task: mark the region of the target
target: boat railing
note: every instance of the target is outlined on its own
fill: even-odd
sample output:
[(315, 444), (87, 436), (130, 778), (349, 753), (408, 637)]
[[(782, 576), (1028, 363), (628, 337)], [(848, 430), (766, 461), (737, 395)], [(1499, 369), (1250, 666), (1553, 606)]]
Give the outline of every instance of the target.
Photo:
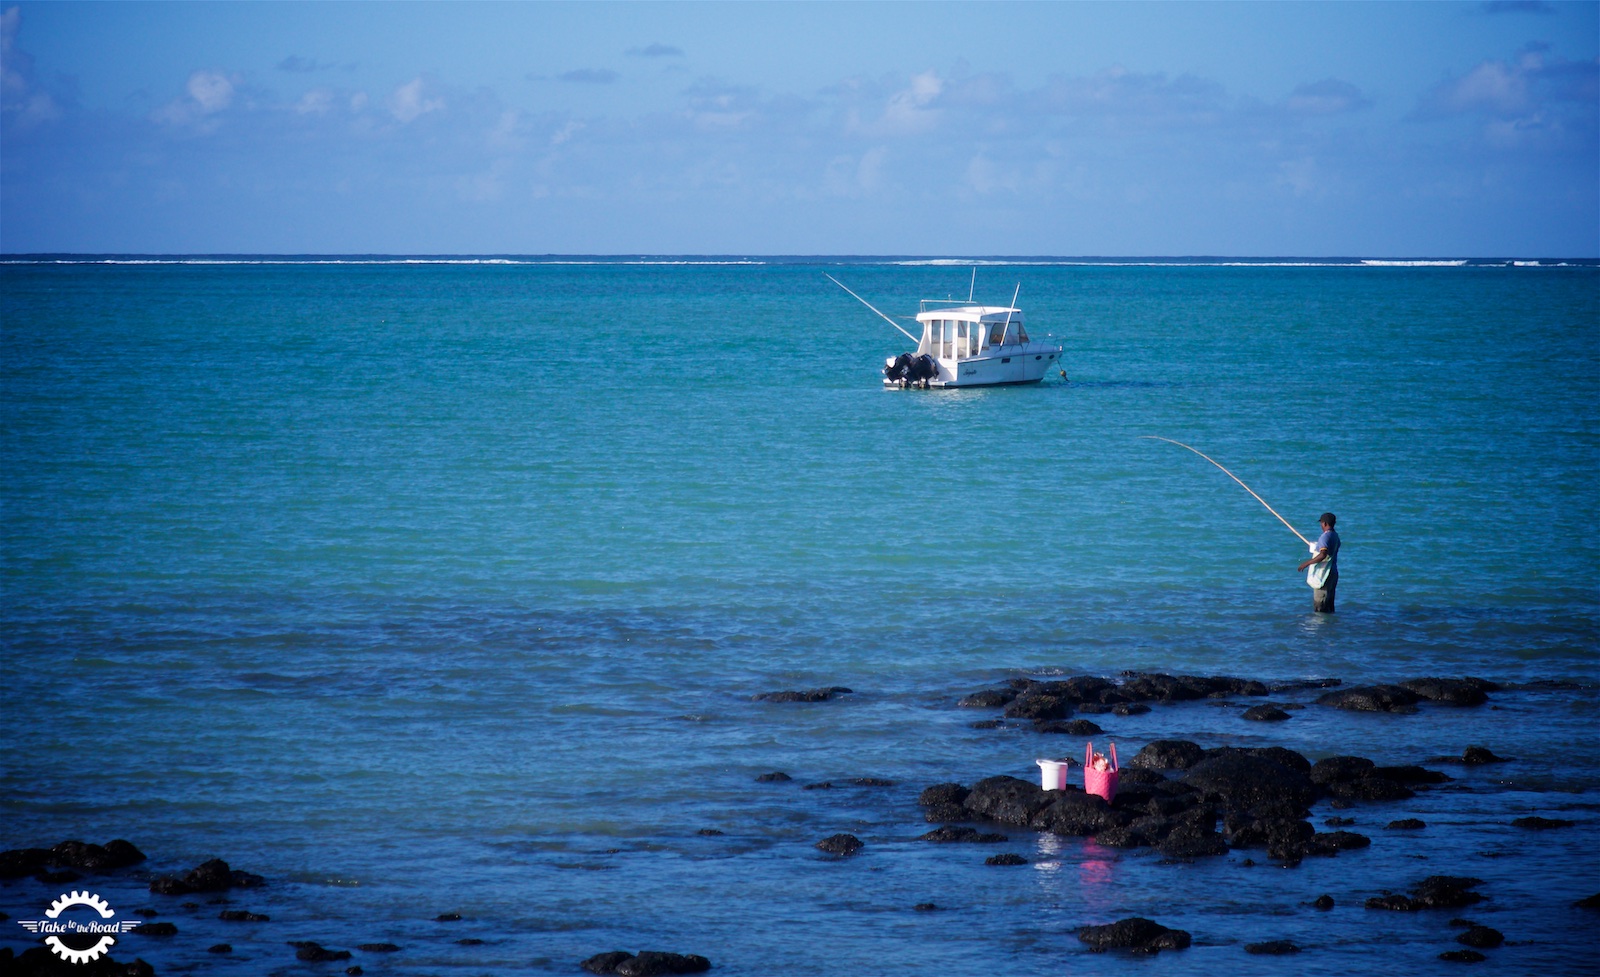
[[(981, 304), (972, 300), (940, 299), (921, 299), (919, 313), (954, 307), (976, 307)], [(998, 311), (1005, 311), (1001, 307)]]

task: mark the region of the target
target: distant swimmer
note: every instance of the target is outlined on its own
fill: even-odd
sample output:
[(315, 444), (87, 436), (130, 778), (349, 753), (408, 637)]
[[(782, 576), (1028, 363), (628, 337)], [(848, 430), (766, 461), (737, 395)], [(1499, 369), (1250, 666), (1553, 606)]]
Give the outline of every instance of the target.
[(1307, 572), (1307, 582), (1313, 589), (1313, 610), (1317, 613), (1335, 613), (1335, 593), (1339, 575), (1337, 558), (1340, 547), (1340, 538), (1335, 530), (1336, 516), (1328, 511), (1321, 515), (1319, 520), (1322, 532), (1317, 541), (1309, 544), (1312, 556), (1299, 565), (1298, 570)]

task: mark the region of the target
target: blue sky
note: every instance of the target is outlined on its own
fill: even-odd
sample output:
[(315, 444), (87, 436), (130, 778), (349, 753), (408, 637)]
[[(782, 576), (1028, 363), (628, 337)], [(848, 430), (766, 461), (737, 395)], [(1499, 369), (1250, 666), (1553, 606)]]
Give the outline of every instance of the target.
[(269, 253), (588, 253), (1201, 255), (1594, 257), (1600, 254), (1600, 10), (1597, 3), (491, 3), (1, 3), (3, 112), (0, 116), (0, 249), (9, 252)]

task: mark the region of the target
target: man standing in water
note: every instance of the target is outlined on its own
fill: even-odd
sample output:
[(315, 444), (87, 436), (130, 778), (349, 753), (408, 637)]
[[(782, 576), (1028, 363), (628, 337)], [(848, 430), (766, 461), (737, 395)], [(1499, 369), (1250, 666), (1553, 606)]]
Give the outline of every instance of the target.
[(1337, 557), (1340, 546), (1340, 539), (1334, 528), (1336, 517), (1332, 512), (1324, 512), (1319, 519), (1322, 530), (1320, 537), (1312, 547), (1313, 555), (1299, 565), (1298, 570), (1304, 572), (1309, 568), (1316, 567), (1308, 574), (1307, 581), (1313, 588), (1313, 611), (1319, 613), (1335, 613), (1335, 594), (1338, 577)]

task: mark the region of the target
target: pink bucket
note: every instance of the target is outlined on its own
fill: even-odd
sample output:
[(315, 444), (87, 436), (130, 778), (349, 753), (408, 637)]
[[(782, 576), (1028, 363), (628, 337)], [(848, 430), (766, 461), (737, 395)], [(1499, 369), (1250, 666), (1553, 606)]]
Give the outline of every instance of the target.
[(1086, 793), (1095, 794), (1103, 798), (1108, 804), (1114, 801), (1118, 787), (1119, 767), (1114, 741), (1109, 747), (1110, 770), (1097, 770), (1092, 766), (1093, 756), (1092, 740), (1086, 746), (1084, 769), (1084, 789)]

